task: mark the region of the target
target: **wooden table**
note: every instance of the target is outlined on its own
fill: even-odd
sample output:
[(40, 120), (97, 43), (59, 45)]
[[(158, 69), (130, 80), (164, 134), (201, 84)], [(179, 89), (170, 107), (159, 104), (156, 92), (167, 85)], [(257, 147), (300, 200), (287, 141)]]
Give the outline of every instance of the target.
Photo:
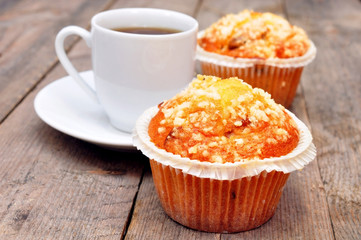
[[(361, 34), (361, 2), (356, 0), (262, 1), (176, 0), (141, 1), (110, 0), (106, 1), (72, 0), (47, 1), (43, 0), (0, 0), (0, 220), (0, 239), (361, 239)], [(293, 24), (303, 27), (317, 46), (318, 54), (314, 62), (306, 68), (294, 102), (290, 109), (311, 128), (317, 150), (317, 159), (303, 170), (291, 174), (274, 217), (261, 227), (251, 231), (235, 234), (214, 234), (191, 230), (173, 221), (163, 212), (155, 191), (148, 161), (139, 151), (111, 151), (74, 138), (53, 129), (39, 119), (34, 110), (33, 103), (36, 94), (49, 83), (66, 75), (55, 54), (54, 41), (57, 32), (66, 25), (76, 25), (88, 28), (91, 16), (102, 10), (124, 7), (150, 7), (176, 10), (195, 17), (203, 29), (226, 13), (237, 12), (245, 8), (261, 11), (270, 11), (284, 16)], [(90, 52), (83, 41), (73, 37), (66, 42), (66, 49), (78, 69), (82, 71), (91, 69)]]

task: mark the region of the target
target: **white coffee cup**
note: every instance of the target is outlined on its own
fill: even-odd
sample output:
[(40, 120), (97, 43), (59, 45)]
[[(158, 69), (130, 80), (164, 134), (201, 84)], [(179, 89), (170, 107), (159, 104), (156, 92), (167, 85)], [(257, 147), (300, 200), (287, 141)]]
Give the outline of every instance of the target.
[[(122, 131), (130, 132), (135, 124), (137, 118), (148, 107), (156, 105), (173, 96), (185, 87), (194, 77), (196, 41), (198, 26), (197, 21), (190, 16), (177, 12), (166, 10), (146, 8), (125, 8), (102, 12), (95, 15), (91, 21), (91, 32), (79, 27), (73, 26), (64, 27), (58, 34), (55, 43), (56, 52), (60, 61), (68, 73), (89, 96), (102, 105), (112, 125)], [(81, 36), (92, 50), (92, 61), (95, 85), (95, 89), (91, 88), (81, 77), (69, 60), (64, 50), (64, 41), (66, 37), (73, 34)], [(136, 34), (120, 32), (111, 29), (120, 28), (131, 28), (134, 27), (146, 27), (176, 29), (181, 32), (162, 35)]]

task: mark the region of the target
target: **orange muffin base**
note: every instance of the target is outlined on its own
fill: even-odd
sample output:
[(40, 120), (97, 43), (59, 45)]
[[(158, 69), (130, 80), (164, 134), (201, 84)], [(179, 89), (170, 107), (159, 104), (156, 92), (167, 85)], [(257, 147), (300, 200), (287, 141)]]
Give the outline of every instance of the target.
[(223, 78), (237, 77), (242, 79), (253, 87), (261, 88), (270, 94), (275, 101), (287, 108), (290, 106), (294, 98), (302, 73), (304, 66), (300, 67), (279, 67), (261, 64), (257, 64), (252, 67), (239, 68), (219, 65), (209, 62), (201, 62), (202, 73), (205, 75), (211, 75)]
[(209, 232), (227, 233), (245, 231), (258, 227), (268, 221), (274, 214), (285, 184), (289, 176), (289, 173), (274, 171), (268, 173), (264, 171), (259, 175), (232, 180), (219, 180), (207, 178), (201, 178), (185, 173), (178, 169), (164, 165), (151, 159), (150, 163), (152, 171), (154, 183), (163, 208), (170, 217), (177, 222), (192, 229)]

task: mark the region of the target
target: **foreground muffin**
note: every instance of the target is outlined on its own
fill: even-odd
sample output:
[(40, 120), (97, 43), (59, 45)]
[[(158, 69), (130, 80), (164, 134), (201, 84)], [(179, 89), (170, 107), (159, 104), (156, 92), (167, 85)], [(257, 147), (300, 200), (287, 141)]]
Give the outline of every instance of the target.
[(224, 78), (236, 76), (242, 79), (254, 87), (259, 87), (270, 93), (276, 102), (288, 107), (292, 103), (304, 67), (312, 61), (316, 54), (316, 48), (303, 29), (292, 25), (286, 19), (271, 13), (262, 13), (245, 10), (237, 14), (228, 14), (212, 25), (204, 31), (200, 32), (198, 40), (197, 58), (201, 63), (203, 74), (215, 75)]
[(237, 232), (251, 229), (261, 225), (273, 215), (290, 172), (301, 168), (314, 159), (315, 150), (310, 133), (304, 124), (280, 105), (275, 103), (263, 90), (255, 88), (236, 78), (224, 79), (208, 76), (198, 76), (187, 89), (168, 101), (146, 111), (137, 122), (134, 134), (134, 143), (150, 160), (155, 185), (163, 207), (167, 214), (177, 222), (194, 229), (211, 232)]

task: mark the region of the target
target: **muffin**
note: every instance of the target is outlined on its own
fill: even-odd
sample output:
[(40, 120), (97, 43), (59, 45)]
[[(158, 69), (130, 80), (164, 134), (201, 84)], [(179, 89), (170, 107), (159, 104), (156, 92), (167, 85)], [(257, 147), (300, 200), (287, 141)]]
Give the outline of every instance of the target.
[(286, 107), (290, 106), (295, 95), (301, 76), (304, 67), (312, 61), (316, 54), (316, 48), (303, 29), (292, 25), (285, 19), (271, 13), (262, 13), (245, 10), (237, 14), (229, 14), (225, 16), (200, 33), (198, 37), (197, 58), (200, 62), (203, 74), (219, 76), (219, 77), (226, 78), (237, 76), (254, 87), (262, 88), (271, 95), (274, 100)]
[(281, 105), (275, 103), (268, 94), (261, 89), (255, 88), (237, 78), (222, 79), (217, 77), (198, 75), (183, 92), (153, 108), (148, 109), (137, 121), (133, 136), (134, 143), (150, 160), (154, 183), (161, 203), (166, 213), (174, 220), (188, 227), (198, 230), (210, 232), (236, 232), (248, 230), (260, 226), (273, 216), (290, 172), (301, 169), (315, 157), (315, 150), (310, 133), (305, 125)]

